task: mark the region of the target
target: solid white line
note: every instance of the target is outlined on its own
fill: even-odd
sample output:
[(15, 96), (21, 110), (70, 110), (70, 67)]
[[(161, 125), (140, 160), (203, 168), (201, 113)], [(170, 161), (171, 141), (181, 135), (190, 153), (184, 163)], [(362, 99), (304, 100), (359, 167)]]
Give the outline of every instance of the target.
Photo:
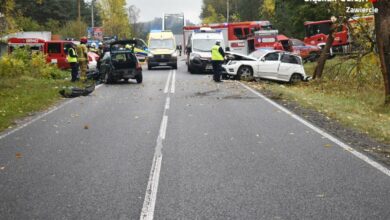
[(157, 196), (158, 187), (161, 168), (162, 158), (162, 153), (163, 143), (162, 143), (166, 136), (166, 132), (168, 123), (168, 117), (166, 114), (169, 108), (170, 104), (170, 99), (169, 94), (166, 100), (165, 107), (163, 115), (160, 126), (159, 134), (156, 142), (156, 146), (151, 169), (148, 182), (142, 209), (140, 217), (140, 220), (153, 220), (154, 216), (155, 205)]
[[(1, 135), (0, 136), (0, 140), (28, 126), (37, 121), (54, 112), (73, 102), (78, 99), (74, 98), (70, 100), (68, 100), (58, 106), (52, 108), (48, 111), (42, 114), (41, 114), (34, 118), (23, 124), (22, 124), (14, 129), (7, 132)], [(95, 89), (96, 90), (102, 86), (102, 84), (96, 86)]]
[(165, 110), (168, 110), (170, 107), (170, 97), (167, 97), (165, 106)]
[(172, 84), (171, 87), (171, 93), (175, 93), (175, 83), (176, 79), (175, 81), (176, 77), (176, 70), (173, 70)]
[(154, 216), (154, 212), (155, 206), (158, 187), (160, 174), (162, 158), (162, 155), (157, 156), (155, 155), (153, 159), (152, 169), (151, 170), (148, 183), (142, 210), (140, 218), (140, 220), (153, 220)]
[(390, 170), (375, 161), (374, 161), (365, 155), (357, 151), (348, 145), (324, 131), (293, 113), (265, 96), (246, 85), (240, 82), (239, 83), (239, 84), (266, 101), (287, 114), (292, 116), (295, 119), (310, 128), (324, 137), (325, 137), (345, 150), (348, 151), (355, 156), (360, 159), (369, 164), (380, 171), (388, 176), (390, 176)]
[(169, 89), (170, 81), (172, 74), (172, 70), (170, 70), (167, 81), (165, 87), (164, 92), (165, 94), (168, 93)]
[(165, 139), (167, 126), (168, 120), (168, 116), (164, 115), (163, 118), (162, 123), (160, 127), (160, 133), (159, 135), (163, 141)]

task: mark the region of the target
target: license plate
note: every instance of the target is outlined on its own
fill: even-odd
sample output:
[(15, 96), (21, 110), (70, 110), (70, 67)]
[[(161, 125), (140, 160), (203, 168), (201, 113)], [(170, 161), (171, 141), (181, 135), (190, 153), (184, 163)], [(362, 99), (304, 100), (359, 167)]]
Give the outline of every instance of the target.
[(160, 66), (166, 66), (168, 64), (166, 63), (159, 63)]
[(209, 70), (213, 69), (211, 64), (207, 64), (206, 67), (207, 70)]

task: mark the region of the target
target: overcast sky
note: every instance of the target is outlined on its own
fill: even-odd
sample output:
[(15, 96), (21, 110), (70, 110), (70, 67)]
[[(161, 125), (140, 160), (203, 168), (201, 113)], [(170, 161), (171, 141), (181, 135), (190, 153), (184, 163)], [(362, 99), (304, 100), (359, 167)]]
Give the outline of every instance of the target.
[(199, 17), (203, 0), (127, 0), (127, 5), (134, 5), (140, 9), (140, 16), (139, 21), (148, 21), (152, 20), (156, 17), (162, 17), (162, 13), (179, 13), (183, 12), (186, 18), (195, 23), (199, 23), (200, 21)]

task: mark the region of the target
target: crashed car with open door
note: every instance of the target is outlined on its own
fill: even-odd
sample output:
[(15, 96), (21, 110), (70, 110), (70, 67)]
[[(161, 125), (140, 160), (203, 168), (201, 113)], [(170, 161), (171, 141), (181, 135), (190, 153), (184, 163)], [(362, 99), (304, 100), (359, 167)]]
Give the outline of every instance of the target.
[(138, 83), (142, 83), (143, 76), (142, 75), (142, 68), (134, 52), (134, 49), (136, 42), (135, 40), (121, 40), (119, 41), (114, 41), (110, 43), (110, 50), (105, 53), (101, 61), (100, 69), (99, 70), (101, 78), (104, 83), (113, 83), (118, 81), (122, 79), (126, 81), (130, 79), (135, 79)]

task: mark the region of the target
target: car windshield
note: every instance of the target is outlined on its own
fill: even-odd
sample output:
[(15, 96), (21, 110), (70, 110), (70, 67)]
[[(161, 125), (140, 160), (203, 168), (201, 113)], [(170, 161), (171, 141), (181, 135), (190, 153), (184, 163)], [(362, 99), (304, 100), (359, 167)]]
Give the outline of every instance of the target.
[(152, 49), (175, 49), (174, 46), (174, 41), (171, 39), (151, 39), (149, 43), (149, 48)]
[(216, 40), (214, 39), (194, 39), (193, 42), (193, 51), (196, 52), (210, 52), (212, 47), (215, 45)]
[(258, 50), (256, 51), (255, 51), (248, 55), (251, 57), (256, 58), (254, 59), (259, 59), (264, 56), (267, 52), (270, 52), (266, 50)]

